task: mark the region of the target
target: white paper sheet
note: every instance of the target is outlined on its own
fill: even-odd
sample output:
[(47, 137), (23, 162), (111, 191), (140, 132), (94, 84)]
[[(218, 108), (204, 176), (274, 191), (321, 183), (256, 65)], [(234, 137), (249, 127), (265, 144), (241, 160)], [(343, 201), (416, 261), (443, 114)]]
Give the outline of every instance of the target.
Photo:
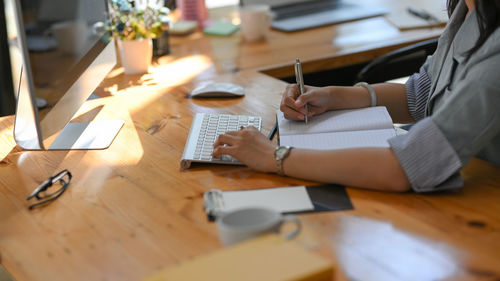
[(280, 136), (280, 145), (292, 146), (296, 148), (313, 149), (321, 150), (336, 149), (358, 148), (365, 147), (390, 147), (387, 141), (390, 138), (396, 136), (396, 131), (393, 129), (385, 129), (381, 130), (369, 130), (359, 131), (341, 132), (327, 133), (308, 135), (298, 135)]
[(304, 185), (295, 187), (287, 187), (264, 189), (237, 191), (227, 191), (223, 192), (224, 210), (228, 211), (241, 208), (252, 207), (265, 207), (275, 209), (281, 212), (291, 212), (313, 210), (314, 207)]
[(277, 118), (279, 126), (279, 132), (280, 136), (296, 134), (303, 134), (350, 131), (384, 129), (393, 128), (392, 120), (386, 108), (382, 106), (350, 110), (344, 110), (330, 111), (314, 117), (310, 118), (308, 123), (295, 121), (286, 120), (282, 112), (278, 110), (277, 113)]

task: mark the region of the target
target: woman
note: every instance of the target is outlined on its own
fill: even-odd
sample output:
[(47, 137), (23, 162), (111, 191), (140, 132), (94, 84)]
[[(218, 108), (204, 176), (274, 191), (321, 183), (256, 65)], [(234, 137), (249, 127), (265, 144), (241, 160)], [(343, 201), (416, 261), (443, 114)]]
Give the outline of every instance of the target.
[[(407, 134), (389, 139), (390, 148), (367, 148), (321, 151), (277, 148), (253, 127), (219, 136), (214, 146), (214, 156), (228, 153), (253, 169), (264, 172), (280, 172), (280, 164), (283, 174), (299, 178), (381, 190), (404, 191), (412, 189), (418, 192), (431, 191), (461, 187), (463, 183), (458, 172), (475, 156), (500, 165), (500, 53), (500, 0), (448, 0), (448, 10), (451, 18), (439, 41), (437, 49), (433, 56), (429, 57), (418, 73), (413, 75), (406, 84), (381, 84), (350, 87), (306, 87), (306, 92), (299, 97), (297, 86), (288, 86), (283, 96), (280, 108), (289, 120), (305, 120), (304, 104), (309, 104), (309, 117), (331, 110), (367, 107), (375, 96), (377, 105), (385, 105), (396, 123), (416, 122)], [(275, 149), (279, 159), (275, 161)]]

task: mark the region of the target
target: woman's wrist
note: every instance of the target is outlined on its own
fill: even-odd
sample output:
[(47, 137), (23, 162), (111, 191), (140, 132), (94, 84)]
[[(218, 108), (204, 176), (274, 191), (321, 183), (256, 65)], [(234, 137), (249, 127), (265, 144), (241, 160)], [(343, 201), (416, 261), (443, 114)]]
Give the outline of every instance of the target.
[(373, 87), (367, 83), (365, 82), (359, 82), (354, 85), (354, 87), (361, 87), (365, 89), (366, 89), (370, 96), (370, 107), (373, 107), (377, 105), (377, 96), (375, 91)]
[(350, 109), (369, 107), (371, 104), (371, 100), (369, 92), (365, 88), (361, 87), (341, 87), (331, 86), (329, 90), (331, 97), (329, 105), (329, 110)]

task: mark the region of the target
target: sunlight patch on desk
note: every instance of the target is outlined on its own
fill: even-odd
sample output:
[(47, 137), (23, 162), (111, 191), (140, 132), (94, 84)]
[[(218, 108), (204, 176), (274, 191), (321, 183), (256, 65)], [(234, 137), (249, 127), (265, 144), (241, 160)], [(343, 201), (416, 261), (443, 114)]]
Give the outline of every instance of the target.
[(394, 280), (421, 281), (441, 280), (452, 277), (457, 272), (457, 262), (452, 257), (452, 248), (445, 244), (417, 237), (393, 227), (390, 223), (354, 216), (346, 216), (341, 219), (338, 234), (333, 237), (333, 243), (336, 247), (335, 251), (341, 266), (349, 280), (383, 280), (390, 281)]
[(202, 55), (194, 55), (172, 61), (166, 64), (160, 64), (153, 67), (151, 72), (143, 77), (146, 78), (150, 77), (156, 82), (158, 86), (176, 86), (188, 82), (198, 75), (211, 67), (213, 61), (208, 56)]
[[(132, 120), (131, 114), (128, 110), (114, 109), (110, 106), (106, 110), (115, 112), (114, 118), (125, 121), (124, 125), (118, 133), (108, 149), (101, 150), (97, 153), (93, 154), (93, 157), (88, 160), (90, 165), (95, 165), (96, 158), (105, 165), (131, 166), (140, 162), (144, 155), (144, 149), (140, 138), (134, 123)], [(116, 106), (120, 106), (120, 102), (117, 102)]]
[[(209, 57), (201, 55), (194, 55), (184, 58), (165, 62), (163, 61), (158, 65), (150, 67), (150, 72), (140, 77), (141, 82), (133, 86), (127, 87), (123, 89), (118, 89), (118, 85), (114, 85), (107, 88), (119, 101), (126, 108), (128, 108), (130, 116), (143, 110), (154, 103), (165, 94), (169, 94), (171, 89), (179, 85), (187, 83), (196, 77), (201, 77), (202, 73), (213, 66), (211, 59)], [(167, 108), (163, 108), (167, 112), (172, 112)], [(176, 104), (171, 105), (176, 107)]]
[[(107, 188), (109, 186), (106, 182), (113, 177), (113, 170), (108, 167), (102, 167), (94, 166), (96, 167), (91, 167), (84, 172), (80, 179), (78, 183), (74, 183), (71, 190), (71, 196), (76, 200), (84, 200), (87, 202), (94, 202), (98, 203), (100, 199), (99, 195), (102, 191), (103, 188)], [(84, 185), (79, 183), (87, 183)]]
[(16, 145), (14, 141), (13, 135), (13, 131), (14, 125), (11, 125), (6, 128), (1, 130), (0, 131), (0, 137), (1, 135), (0, 142), (0, 161), (4, 159), (12, 150)]
[[(173, 88), (179, 85), (184, 84), (190, 81), (212, 67), (213, 63), (209, 57), (202, 55), (193, 55), (183, 58), (174, 60), (167, 58), (159, 58), (158, 62), (149, 68), (149, 72), (141, 75), (124, 75), (121, 68), (113, 71), (108, 77), (107, 81), (114, 81), (113, 83), (105, 86), (105, 92), (113, 96), (118, 96), (129, 95), (135, 93), (140, 93), (147, 99), (156, 98), (156, 96), (163, 94), (165, 88)], [(141, 98), (141, 102), (149, 101)]]

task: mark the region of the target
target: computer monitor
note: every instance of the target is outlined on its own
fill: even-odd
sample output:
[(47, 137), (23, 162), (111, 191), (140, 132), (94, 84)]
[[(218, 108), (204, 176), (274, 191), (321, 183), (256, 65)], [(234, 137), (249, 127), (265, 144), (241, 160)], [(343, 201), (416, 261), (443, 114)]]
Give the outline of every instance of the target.
[[(14, 115), (15, 111), (15, 96), (13, 92), (12, 78), (10, 72), (10, 62), (8, 52), (8, 47), (6, 29), (6, 25), (4, 13), (0, 13), (0, 116)], [(3, 1), (0, 1), (0, 11), (4, 11)]]
[[(4, 8), (7, 30), (13, 90), (17, 97), (17, 104), (14, 131), (14, 136), (17, 144), (26, 150), (69, 149), (100, 149), (107, 148), (123, 125), (123, 121), (119, 120), (96, 121), (79, 123), (70, 122), (74, 115), (116, 64), (115, 46), (107, 35), (98, 35), (92, 32), (92, 26), (97, 21), (103, 21), (107, 18), (107, 0), (4, 0)], [(39, 109), (42, 105), (46, 108)]]

